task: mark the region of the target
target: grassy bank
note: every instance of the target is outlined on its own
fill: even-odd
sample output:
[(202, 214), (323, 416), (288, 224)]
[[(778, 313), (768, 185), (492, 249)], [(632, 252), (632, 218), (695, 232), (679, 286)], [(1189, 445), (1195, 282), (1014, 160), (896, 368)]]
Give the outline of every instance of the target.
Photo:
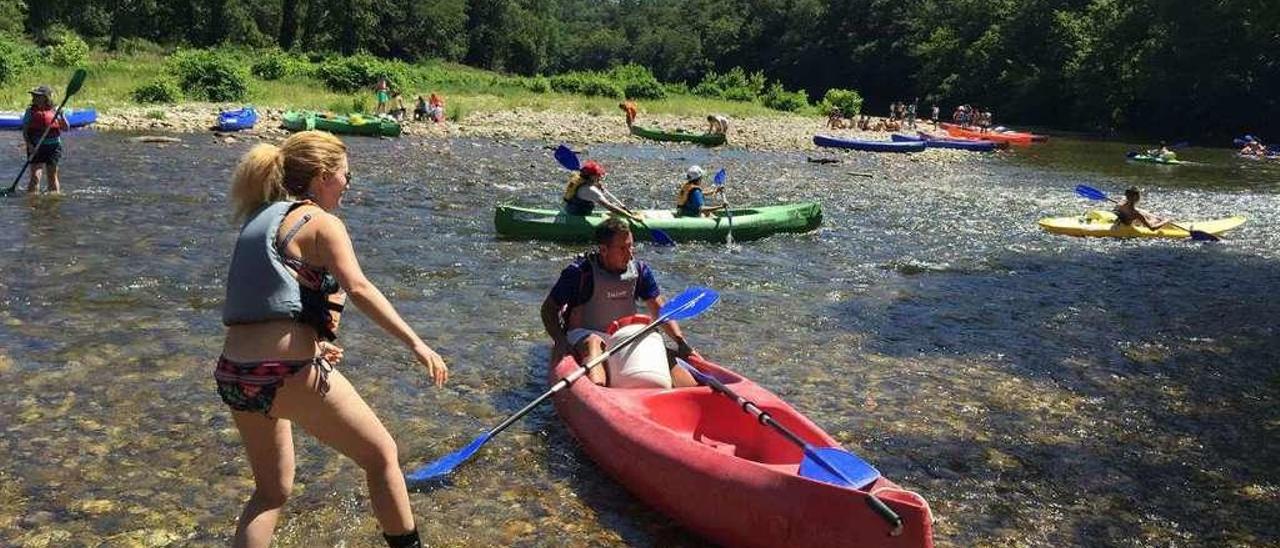
[[(451, 119), (465, 118), (469, 113), (519, 109), (576, 111), (591, 114), (622, 114), (617, 107), (618, 98), (580, 95), (542, 89), (529, 83), (532, 79), (502, 74), (451, 63), (432, 61), (412, 65), (396, 63), (396, 84), (403, 92), (408, 108), (416, 96), (438, 91), (445, 96)], [(244, 103), (273, 108), (323, 110), (342, 112), (371, 110), (374, 96), (368, 91), (342, 92), (333, 90), (316, 73), (316, 64), (301, 60), (302, 67), (271, 81), (249, 74), (255, 52), (239, 51), (223, 54), (236, 62), (246, 77), (243, 100), (226, 103), (230, 107)], [(105, 113), (121, 108), (145, 106), (163, 109), (165, 103), (138, 103), (132, 92), (143, 84), (172, 77), (172, 56), (150, 53), (123, 55), (92, 51), (82, 65), (89, 73), (82, 90), (72, 99), (71, 106), (94, 107)], [(685, 116), (699, 116), (714, 112), (734, 117), (788, 115), (755, 102), (731, 101), (668, 91), (666, 98), (638, 101), (642, 110), (649, 113)], [(20, 110), (29, 102), (28, 90), (38, 84), (47, 84), (57, 90), (58, 100), (74, 69), (35, 63), (20, 70), (0, 88), (0, 110)], [(187, 96), (177, 102), (208, 100)], [(805, 107), (804, 112), (813, 113), (813, 107)]]

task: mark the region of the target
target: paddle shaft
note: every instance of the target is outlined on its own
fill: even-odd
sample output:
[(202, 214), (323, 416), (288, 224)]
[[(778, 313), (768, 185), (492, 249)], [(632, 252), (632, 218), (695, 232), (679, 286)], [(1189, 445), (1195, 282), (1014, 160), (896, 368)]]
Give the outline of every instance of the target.
[[(713, 376), (703, 373), (690, 365), (677, 360), (677, 362), (700, 381), (709, 385), (718, 392), (735, 401), (743, 411), (756, 418), (760, 423), (770, 427), (796, 445), (802, 448), (810, 458), (852, 486), (853, 481), (841, 471), (811, 450), (811, 446), (798, 435), (775, 420), (765, 411), (752, 402), (737, 394)], [(903, 520), (897, 513), (876, 496), (868, 492), (866, 502), (872, 509), (893, 527), (890, 535), (897, 536), (903, 531)]]
[[(40, 138), (32, 148), (32, 152), (24, 163), (18, 174), (6, 193), (10, 193), (14, 192), (25, 171), (40, 149), (46, 136), (52, 128), (52, 126), (47, 126), (42, 134)], [(56, 124), (63, 108), (71, 95), (67, 93), (54, 112), (53, 123)]]
[(486, 436), (491, 437), (501, 432), (541, 403), (586, 374), (593, 368), (607, 359), (615, 352), (628, 346), (635, 341), (653, 331), (662, 324), (667, 322), (671, 316), (697, 303), (700, 297), (661, 316), (638, 332), (633, 334), (607, 350), (603, 353), (561, 379), (547, 391), (489, 431)]
[(639, 214), (631, 211), (622, 206), (622, 201), (615, 196), (606, 188), (600, 185), (599, 190), (622, 209), (633, 215), (635, 218), (629, 218), (630, 221), (640, 225), (649, 232), (652, 239), (660, 245), (674, 245), (675, 241), (663, 232), (661, 237), (657, 235), (662, 231), (650, 227)]

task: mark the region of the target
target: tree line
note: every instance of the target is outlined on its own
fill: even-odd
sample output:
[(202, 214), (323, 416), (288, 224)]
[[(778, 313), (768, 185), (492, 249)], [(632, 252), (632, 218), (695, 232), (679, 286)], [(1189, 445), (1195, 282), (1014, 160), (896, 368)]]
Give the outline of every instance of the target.
[(1280, 135), (1280, 2), (1269, 0), (1198, 2), (1165, 0), (415, 0), (39, 0), (0, 0), (0, 30), (37, 37), (52, 28), (68, 28), (108, 50), (127, 47), (134, 41), (201, 46), (232, 44), (310, 52), (365, 53), (404, 60), (438, 58), (521, 75), (550, 75), (636, 63), (648, 67), (661, 81), (697, 84), (706, 73), (739, 67), (819, 98), (829, 88), (859, 89), (872, 113), (884, 114), (890, 102), (920, 100), (922, 113), (935, 102), (947, 112), (954, 104), (967, 103), (994, 110), (999, 121), (1098, 131), (1129, 130), (1180, 138), (1244, 133)]

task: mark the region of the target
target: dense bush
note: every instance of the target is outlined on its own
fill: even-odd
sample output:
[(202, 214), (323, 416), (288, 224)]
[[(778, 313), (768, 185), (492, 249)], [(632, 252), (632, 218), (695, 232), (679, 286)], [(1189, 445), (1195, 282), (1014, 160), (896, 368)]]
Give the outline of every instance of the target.
[(353, 92), (371, 88), (377, 81), (379, 77), (387, 77), (389, 88), (397, 89), (407, 81), (403, 64), (386, 62), (374, 57), (364, 54), (348, 57), (337, 57), (326, 59), (315, 70), (315, 74), (331, 90), (341, 92)]
[(56, 66), (67, 67), (81, 65), (87, 58), (89, 51), (89, 46), (80, 36), (70, 31), (66, 31), (56, 38), (54, 42), (47, 46), (47, 54), (50, 62)]
[(170, 60), (172, 73), (178, 80), (179, 86), (187, 96), (218, 102), (240, 101), (247, 95), (248, 75), (242, 66), (230, 56), (213, 51), (203, 50), (183, 50), (176, 53)]
[(771, 109), (790, 112), (794, 112), (800, 110), (809, 106), (807, 95), (803, 92), (787, 92), (780, 82), (775, 82), (769, 86), (761, 97), (761, 103), (765, 106)]
[(277, 80), (287, 75), (289, 71), (290, 59), (282, 52), (278, 50), (275, 50), (266, 52), (255, 60), (251, 66), (250, 71), (253, 75), (264, 80)]
[(666, 95), (666, 91), (662, 85), (648, 68), (642, 65), (634, 64), (627, 64), (614, 67), (605, 74), (621, 86), (626, 97), (633, 99), (663, 99)]
[(38, 52), (32, 47), (24, 43), (0, 39), (0, 84), (7, 84), (21, 71), (33, 65), (38, 57)]
[(763, 93), (766, 81), (763, 72), (759, 71), (748, 74), (740, 67), (735, 67), (728, 72), (720, 75), (712, 70), (706, 74), (701, 82), (692, 89), (693, 93), (701, 96), (747, 102), (756, 100)]
[(820, 104), (820, 108), (824, 114), (830, 114), (833, 108), (839, 108), (845, 117), (853, 117), (859, 115), (863, 100), (858, 91), (834, 88), (828, 90)]
[(131, 92), (132, 97), (136, 102), (143, 103), (172, 103), (181, 99), (182, 93), (177, 84), (171, 80), (166, 78), (161, 78), (138, 87)]
[(610, 79), (597, 73), (587, 72), (573, 72), (555, 76), (550, 79), (551, 88), (558, 92), (565, 93), (616, 98), (621, 98), (625, 96), (622, 87)]
[(548, 78), (541, 76), (537, 76), (533, 77), (527, 78), (522, 81), (523, 88), (535, 93), (546, 93), (552, 90), (551, 84)]

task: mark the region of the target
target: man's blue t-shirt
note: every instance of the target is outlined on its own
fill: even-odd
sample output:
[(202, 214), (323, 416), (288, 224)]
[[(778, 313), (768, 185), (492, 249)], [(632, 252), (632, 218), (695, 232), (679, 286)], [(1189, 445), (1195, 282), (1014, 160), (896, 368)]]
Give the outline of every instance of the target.
[[(590, 299), (594, 288), (594, 281), (592, 275), (592, 266), (585, 256), (576, 259), (562, 271), (550, 294), (551, 299), (559, 305), (567, 305), (571, 308), (584, 304)], [(636, 260), (638, 277), (634, 296), (636, 300), (646, 301), (658, 297), (661, 292), (651, 268), (643, 261)]]
[(705, 199), (701, 188), (694, 188), (689, 191), (687, 199), (683, 206), (680, 208), (684, 214), (691, 216), (696, 216), (701, 215), (701, 210), (705, 203)]

